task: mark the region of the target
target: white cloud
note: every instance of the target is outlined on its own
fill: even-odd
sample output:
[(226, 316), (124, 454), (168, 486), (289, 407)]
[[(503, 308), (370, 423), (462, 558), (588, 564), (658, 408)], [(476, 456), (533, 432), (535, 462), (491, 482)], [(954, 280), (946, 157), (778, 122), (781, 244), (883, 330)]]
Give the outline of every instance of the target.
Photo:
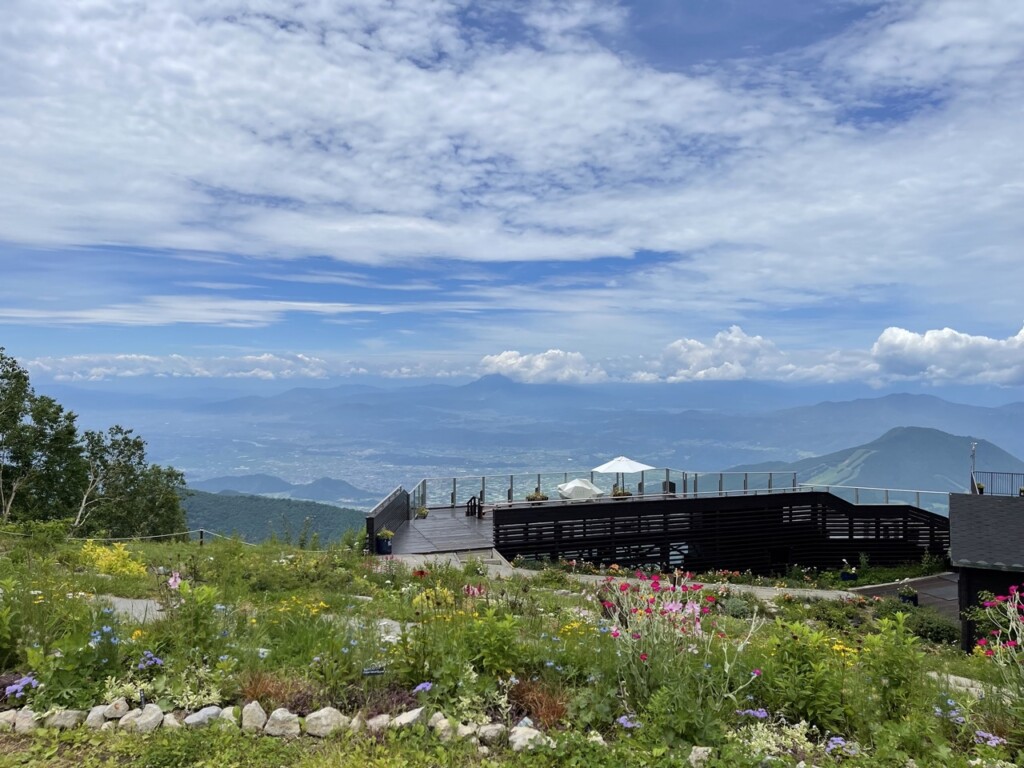
[(517, 351), (506, 351), (499, 354), (486, 356), (481, 360), (480, 367), (481, 372), (487, 374), (501, 374), (516, 380), (531, 383), (557, 382), (562, 383), (592, 383), (606, 380), (608, 376), (601, 366), (589, 363), (583, 355), (577, 352), (566, 352), (555, 348), (542, 353), (534, 354), (522, 354)]
[(0, 308), (0, 319), (12, 323), (28, 323), (44, 325), (93, 325), (134, 326), (199, 325), (245, 328), (261, 327), (280, 321), (288, 314), (305, 314), (330, 318), (362, 313), (379, 314), (395, 314), (411, 312), (447, 311), (457, 312), (474, 311), (483, 308), (477, 300), (456, 300), (427, 305), (421, 303), (391, 304), (328, 302), (293, 300), (240, 299), (203, 295), (148, 296), (140, 302), (81, 309), (70, 309), (55, 307), (26, 309), (18, 308)]
[(829, 59), (851, 72), (863, 83), (916, 87), (942, 86), (951, 81), (985, 83), (1009, 65), (1019, 66), (1024, 25), (1024, 7), (1016, 0), (944, 0), (902, 0), (890, 3), (861, 27), (862, 36), (854, 35), (830, 52)]
[(358, 366), (301, 354), (282, 354), (263, 353), (247, 355), (202, 357), (171, 354), (166, 356), (133, 354), (97, 355), (80, 355), (64, 357), (45, 357), (28, 360), (25, 364), (32, 375), (41, 375), (57, 381), (97, 381), (120, 378), (163, 377), (174, 378), (251, 378), (268, 380), (281, 379), (319, 379), (334, 375), (354, 374), (360, 372)]
[(1007, 386), (1024, 386), (1024, 328), (1015, 336), (1002, 339), (967, 334), (948, 328), (918, 333), (900, 328), (890, 327), (881, 334), (871, 349), (872, 358), (878, 363), (880, 376), (890, 380), (919, 380), (940, 383), (950, 382)]
[(787, 364), (784, 356), (773, 343), (759, 336), (750, 336), (737, 326), (733, 326), (727, 330), (720, 332), (707, 344), (695, 339), (684, 338), (676, 340), (667, 346), (662, 355), (659, 366), (662, 378), (669, 382), (707, 380), (778, 379)]

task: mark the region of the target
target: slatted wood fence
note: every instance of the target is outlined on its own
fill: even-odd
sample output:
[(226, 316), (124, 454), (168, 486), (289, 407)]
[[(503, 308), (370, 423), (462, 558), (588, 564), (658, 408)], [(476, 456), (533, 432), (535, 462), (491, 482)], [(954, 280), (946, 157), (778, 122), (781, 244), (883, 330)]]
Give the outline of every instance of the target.
[(908, 505), (855, 505), (824, 491), (801, 492), (712, 498), (608, 499), (550, 506), (496, 508), (493, 512), (494, 546), (505, 558), (580, 560), (605, 565), (616, 563), (624, 567), (653, 566), (698, 571), (722, 569), (770, 573), (783, 571), (794, 565), (827, 568), (838, 568), (844, 559), (855, 565), (862, 552), (876, 565), (892, 565), (920, 558), (927, 552), (944, 556), (949, 546), (949, 518)]

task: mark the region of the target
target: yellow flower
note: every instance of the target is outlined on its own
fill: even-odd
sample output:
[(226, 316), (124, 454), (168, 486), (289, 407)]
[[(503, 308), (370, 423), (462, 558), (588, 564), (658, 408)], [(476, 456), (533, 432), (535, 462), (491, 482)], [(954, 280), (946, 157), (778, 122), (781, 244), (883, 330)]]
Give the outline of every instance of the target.
[(137, 641), (145, 636), (145, 632), (140, 629), (136, 629), (131, 636), (131, 641)]

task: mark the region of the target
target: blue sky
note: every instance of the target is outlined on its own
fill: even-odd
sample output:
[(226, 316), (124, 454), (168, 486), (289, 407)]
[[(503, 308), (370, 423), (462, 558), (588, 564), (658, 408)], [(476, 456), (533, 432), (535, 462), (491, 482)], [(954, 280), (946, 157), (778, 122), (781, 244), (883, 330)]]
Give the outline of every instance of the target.
[(391, 0), (164, 0), (9, 0), (0, 34), (0, 268), (0, 342), (42, 381), (148, 380), (153, 377), (299, 382), (367, 377), (460, 379), (499, 372), (524, 381), (679, 381), (729, 379), (898, 386), (1024, 386), (1024, 141), (1024, 5), (1017, 0), (773, 0)]

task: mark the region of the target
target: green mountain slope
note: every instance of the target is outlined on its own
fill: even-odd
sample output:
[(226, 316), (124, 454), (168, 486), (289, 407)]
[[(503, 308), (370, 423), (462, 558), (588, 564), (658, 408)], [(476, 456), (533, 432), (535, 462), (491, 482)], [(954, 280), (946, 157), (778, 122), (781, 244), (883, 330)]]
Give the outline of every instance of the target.
[(336, 505), (373, 506), (379, 499), (376, 495), (352, 485), (346, 481), (326, 477), (302, 484), (293, 484), (275, 476), (264, 474), (251, 474), (249, 475), (217, 477), (198, 481), (189, 481), (188, 488), (213, 493), (232, 492), (246, 494), (274, 496), (278, 498), (324, 502)]
[(191, 489), (183, 499), (182, 504), (186, 512), (188, 527), (193, 530), (199, 528), (227, 535), (238, 535), (248, 542), (258, 542), (274, 537), (295, 541), (309, 518), (309, 534), (318, 533), (322, 544), (339, 539), (346, 530), (353, 528), (362, 529), (365, 525), (365, 512), (313, 502), (231, 493), (215, 494)]
[(796, 472), (798, 482), (825, 485), (845, 485), (882, 488), (945, 491), (965, 491), (969, 482), (971, 442), (977, 442), (976, 469), (1003, 472), (1024, 472), (1024, 462), (989, 442), (966, 436), (957, 436), (935, 429), (912, 427), (898, 427), (887, 432), (881, 437), (867, 444), (794, 462), (775, 462), (735, 467), (733, 471), (765, 471)]

